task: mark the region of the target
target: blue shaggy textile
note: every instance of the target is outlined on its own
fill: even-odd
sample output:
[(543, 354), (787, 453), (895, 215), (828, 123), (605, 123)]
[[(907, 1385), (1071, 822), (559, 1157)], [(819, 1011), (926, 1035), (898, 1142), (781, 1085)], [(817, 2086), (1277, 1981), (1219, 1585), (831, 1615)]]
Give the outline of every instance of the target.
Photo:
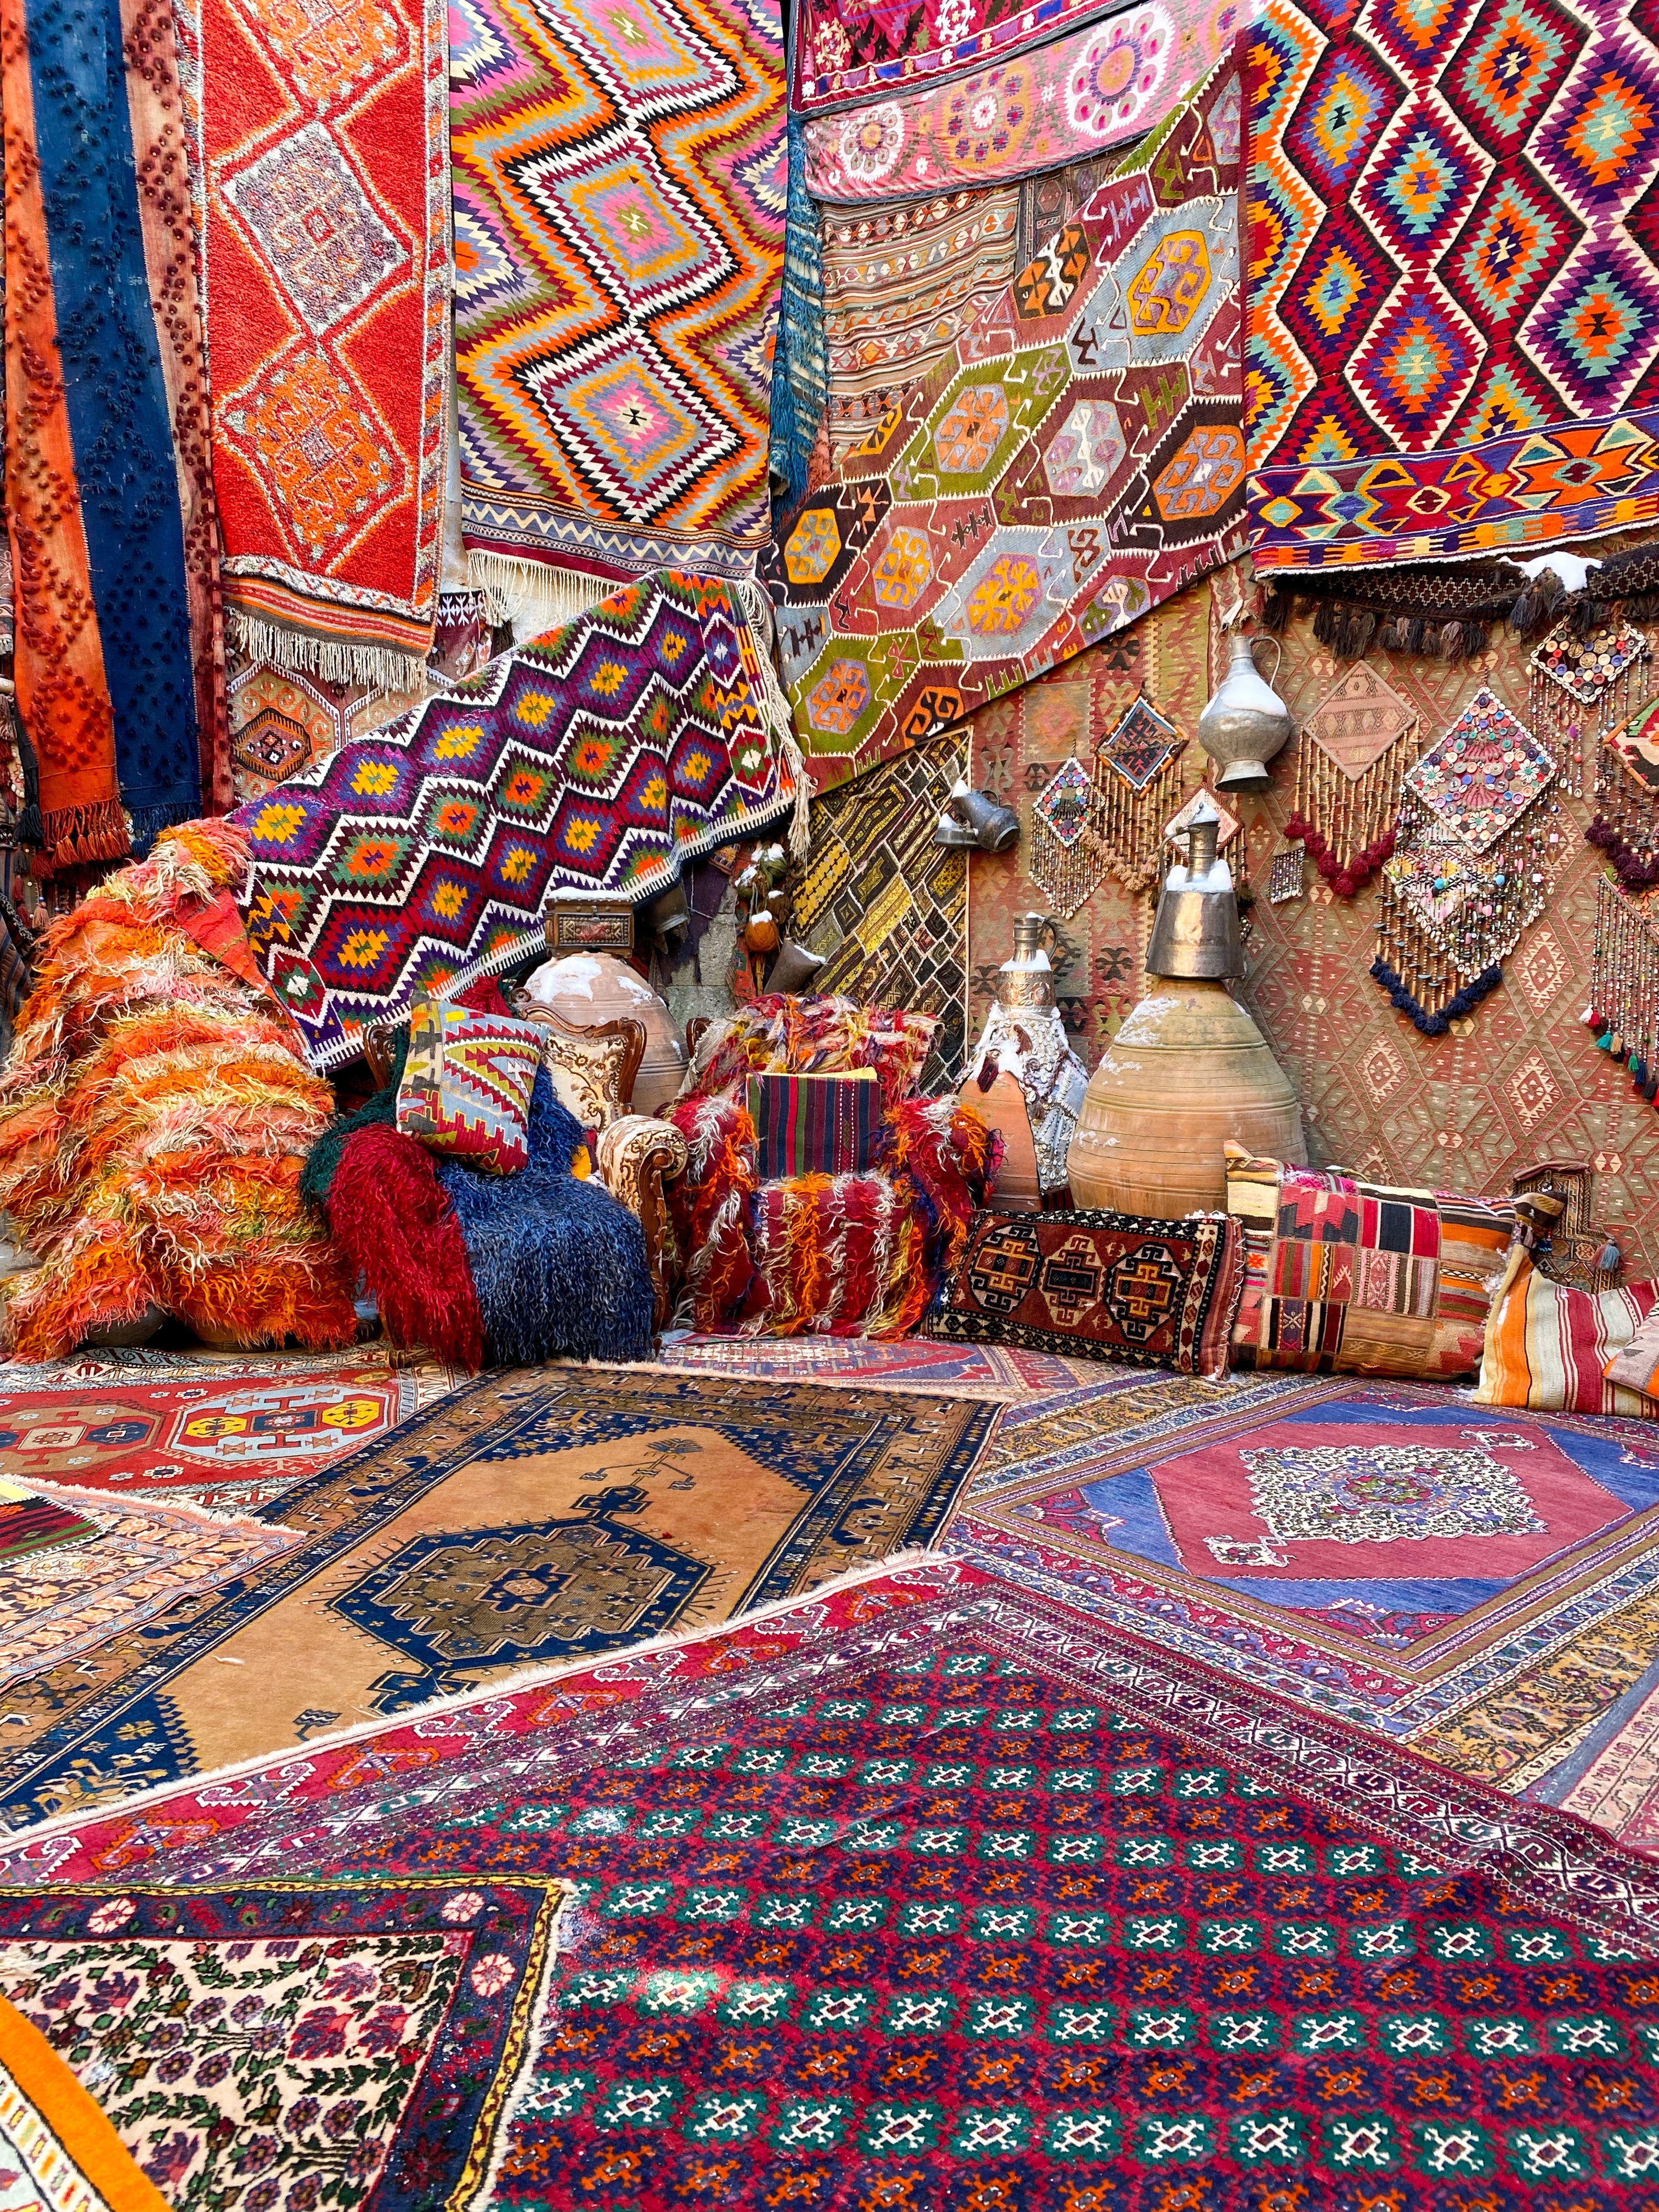
[(537, 1074), (530, 1113), (530, 1164), (520, 1174), (491, 1176), (455, 1164), (440, 1165), (439, 1178), (456, 1212), (475, 1282), (491, 1364), (532, 1365), (558, 1355), (623, 1361), (646, 1359), (650, 1352), (654, 1305), (641, 1222), (595, 1180), (574, 1177), (570, 1164), (584, 1135), (574, 1115), (557, 1100), (544, 1067)]

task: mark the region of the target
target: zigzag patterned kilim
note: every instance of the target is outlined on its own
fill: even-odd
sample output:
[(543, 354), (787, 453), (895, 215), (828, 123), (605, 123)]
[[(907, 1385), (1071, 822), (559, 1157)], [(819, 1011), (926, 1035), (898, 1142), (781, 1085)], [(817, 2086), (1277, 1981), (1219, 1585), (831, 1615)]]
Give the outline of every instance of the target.
[(519, 562), (545, 562), (619, 580), (675, 562), (734, 576), (748, 574), (766, 533), (769, 393), (786, 210), (782, 40), (775, 0), (684, 0), (672, 8), (647, 0), (455, 0), (451, 10), (451, 136), (456, 239), (455, 339), (466, 544), (477, 551)]
[(1250, 43), (1253, 254), (1247, 368), (1252, 550), (1258, 568), (1495, 553), (1647, 524), (1659, 518), (1659, 50), (1651, 7), (1632, 0), (1366, 0), (1353, 14), (1268, 0)]
[(975, 708), (1124, 627), (1243, 547), (1244, 467), (1237, 204), (1242, 97), (1238, 63), (1231, 56), (1100, 186), (903, 400), (842, 457), (839, 478), (808, 499), (766, 562), (797, 730), (822, 788), (967, 718)]
[(356, 1053), (361, 1026), (402, 1017), (417, 996), (440, 997), (458, 976), (504, 968), (539, 930), (547, 895), (557, 888), (620, 890), (640, 900), (672, 884), (685, 860), (769, 826), (795, 804), (787, 734), (767, 726), (756, 645), (726, 586), (668, 571), (621, 591), (580, 619), (494, 661), (483, 672), (372, 736), (351, 743), (240, 811), (253, 855), (244, 907), (251, 940), (264, 972), (298, 1024), (314, 1066), (339, 1065)]

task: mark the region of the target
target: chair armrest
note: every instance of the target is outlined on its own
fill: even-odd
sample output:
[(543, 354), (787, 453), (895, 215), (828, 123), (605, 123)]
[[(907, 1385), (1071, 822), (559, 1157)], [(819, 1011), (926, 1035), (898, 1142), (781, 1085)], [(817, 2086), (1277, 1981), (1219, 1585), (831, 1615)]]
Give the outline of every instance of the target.
[(610, 1193), (637, 1216), (644, 1231), (648, 1267), (654, 1291), (655, 1324), (659, 1328), (665, 1325), (679, 1285), (683, 1265), (665, 1195), (665, 1184), (685, 1172), (690, 1154), (684, 1136), (671, 1123), (648, 1116), (627, 1115), (613, 1121), (598, 1133), (596, 1168), (599, 1178)]

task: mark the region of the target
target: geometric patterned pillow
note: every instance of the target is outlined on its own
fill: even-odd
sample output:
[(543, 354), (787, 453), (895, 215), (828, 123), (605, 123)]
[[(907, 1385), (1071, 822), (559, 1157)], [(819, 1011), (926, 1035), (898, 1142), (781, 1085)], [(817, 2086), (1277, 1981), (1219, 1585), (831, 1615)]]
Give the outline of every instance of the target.
[(1227, 1146), (1228, 1206), (1244, 1231), (1244, 1286), (1233, 1338), (1235, 1364), (1272, 1369), (1449, 1380), (1474, 1372), (1481, 1358), (1488, 1308), (1508, 1257), (1515, 1217), (1510, 1203), (1363, 1182), (1336, 1170), (1314, 1170), (1253, 1158), (1240, 1146)]
[(1607, 1360), (1601, 1370), (1606, 1379), (1659, 1401), (1659, 1304), (1656, 1305), (1636, 1330), (1628, 1345)]
[(542, 1033), (535, 1025), (491, 1014), (473, 1012), (446, 1001), (418, 1000), (410, 1012), (409, 1051), (397, 1098), (396, 1127), (434, 1151), (484, 1171), (503, 1176), (520, 1172), (529, 1164), (529, 1107), (541, 1055)]
[(1608, 1378), (1607, 1370), (1632, 1344), (1640, 1326), (1655, 1312), (1659, 1286), (1647, 1280), (1596, 1293), (1583, 1291), (1542, 1275), (1523, 1249), (1516, 1248), (1493, 1302), (1474, 1404), (1639, 1417), (1655, 1413), (1654, 1401)]

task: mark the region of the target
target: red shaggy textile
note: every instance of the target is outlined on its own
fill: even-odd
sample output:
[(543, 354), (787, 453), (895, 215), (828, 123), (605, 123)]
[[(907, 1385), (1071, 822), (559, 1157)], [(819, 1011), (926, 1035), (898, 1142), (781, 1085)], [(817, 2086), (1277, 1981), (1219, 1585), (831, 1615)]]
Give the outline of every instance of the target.
[(475, 1372), (484, 1364), (483, 1324), (459, 1220), (438, 1180), (434, 1159), (419, 1143), (378, 1122), (356, 1131), (346, 1140), (331, 1185), (327, 1213), (335, 1238), (374, 1292), (387, 1334), (400, 1346), (424, 1345), (435, 1357)]
[(729, 1021), (712, 1026), (701, 1041), (682, 1093), (682, 1099), (744, 1097), (750, 1073), (805, 1074), (875, 1070), (886, 1109), (914, 1095), (941, 1024), (934, 1016), (878, 1007), (862, 1008), (843, 997), (770, 994), (741, 1007)]

